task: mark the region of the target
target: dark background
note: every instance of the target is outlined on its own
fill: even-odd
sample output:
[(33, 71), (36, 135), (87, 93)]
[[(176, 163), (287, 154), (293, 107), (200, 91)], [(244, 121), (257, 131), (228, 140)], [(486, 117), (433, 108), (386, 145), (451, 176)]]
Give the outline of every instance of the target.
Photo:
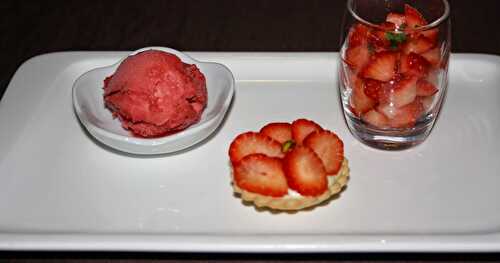
[[(285, 52), (308, 51), (338, 51), (341, 21), (345, 7), (345, 0), (239, 0), (198, 0), (100, 1), (39, 1), (1, 0), (0, 6), (0, 97), (4, 92), (13, 74), (22, 63), (33, 56), (50, 52), (99, 50), (110, 51), (133, 50), (147, 46), (165, 46), (186, 51), (274, 51)], [(494, 261), (499, 258), (499, 254), (308, 254), (289, 255), (271, 254), (187, 254), (165, 253), (107, 253), (15, 252), (0, 252), (0, 261), (13, 262), (54, 262), (106, 262), (159, 261), (174, 262), (180, 260), (201, 262), (221, 260), (228, 262), (277, 262), (286, 261), (299, 262), (354, 261), (429, 262)], [(452, 52), (500, 54), (500, 35), (498, 27), (500, 23), (500, 1), (490, 0), (451, 0), (451, 16), (453, 27)]]

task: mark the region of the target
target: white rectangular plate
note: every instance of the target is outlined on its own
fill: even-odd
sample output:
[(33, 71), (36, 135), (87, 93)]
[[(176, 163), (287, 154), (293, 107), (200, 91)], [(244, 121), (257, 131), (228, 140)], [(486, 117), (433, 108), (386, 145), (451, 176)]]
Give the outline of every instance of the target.
[[(91, 139), (79, 123), (73, 111), (71, 99), (72, 84), (78, 76), (93, 68), (113, 64), (127, 52), (66, 52), (38, 56), (23, 64), (13, 78), (0, 104), (0, 250), (94, 250), (171, 251), (282, 252), (390, 251), (500, 251), (500, 141), (498, 137), (500, 129), (500, 57), (486, 55), (456, 54), (452, 56), (449, 89), (443, 111), (431, 135), (425, 143), (412, 149), (398, 152), (386, 152), (372, 149), (356, 141), (347, 130), (340, 108), (337, 90), (337, 53), (188, 53), (198, 60), (222, 62), (232, 70), (237, 81), (235, 97), (228, 116), (216, 134), (198, 146), (177, 154), (154, 157), (137, 157), (113, 151)], [(230, 184), (230, 170), (227, 153), (231, 140), (242, 131), (256, 130), (271, 121), (292, 121), (298, 118), (308, 118), (335, 132), (344, 140), (346, 155), (350, 161), (351, 179), (340, 197), (313, 209), (291, 214), (258, 211), (234, 196)]]

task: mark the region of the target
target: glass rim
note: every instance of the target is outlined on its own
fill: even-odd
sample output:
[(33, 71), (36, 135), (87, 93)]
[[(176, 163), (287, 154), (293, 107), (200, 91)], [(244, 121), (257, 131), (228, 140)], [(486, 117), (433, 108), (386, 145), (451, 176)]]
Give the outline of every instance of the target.
[[(450, 13), (450, 8), (449, 4), (447, 0), (441, 0), (441, 1), (444, 5), (444, 11), (442, 15), (437, 19), (434, 20), (430, 23), (424, 26), (412, 29), (406, 29), (403, 31), (423, 31), (434, 28), (438, 26), (449, 17)], [(378, 28), (383, 30), (387, 30), (387, 29), (381, 26), (368, 21), (359, 16), (352, 8), (354, 0), (348, 0), (347, 3), (347, 8), (353, 17), (357, 20), (364, 24), (369, 25), (367, 26)]]

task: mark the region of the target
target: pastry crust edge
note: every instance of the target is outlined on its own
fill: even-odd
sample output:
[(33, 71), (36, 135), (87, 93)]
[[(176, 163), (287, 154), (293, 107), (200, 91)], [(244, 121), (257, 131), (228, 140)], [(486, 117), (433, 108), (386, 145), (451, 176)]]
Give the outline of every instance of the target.
[(232, 185), (234, 192), (238, 194), (242, 200), (253, 203), (257, 208), (269, 208), (277, 210), (294, 211), (311, 207), (321, 203), (342, 191), (348, 180), (350, 175), (350, 170), (348, 164), (348, 160), (344, 158), (341, 168), (335, 176), (335, 179), (324, 193), (318, 196), (285, 197), (272, 197), (250, 192), (240, 188), (232, 180)]

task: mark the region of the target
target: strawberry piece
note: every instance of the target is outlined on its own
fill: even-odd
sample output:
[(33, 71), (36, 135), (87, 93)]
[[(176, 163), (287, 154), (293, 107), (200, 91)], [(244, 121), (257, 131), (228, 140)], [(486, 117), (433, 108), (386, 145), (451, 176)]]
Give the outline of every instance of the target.
[(292, 137), (295, 141), (297, 145), (302, 145), (304, 140), (310, 133), (323, 130), (321, 126), (313, 121), (305, 119), (297, 119), (292, 123), (291, 127), (292, 133)]
[(375, 80), (367, 79), (366, 79), (364, 83), (364, 93), (370, 98), (376, 101), (379, 101), (379, 97), (381, 96), (383, 87), (382, 84), (383, 83)]
[(406, 19), (405, 15), (397, 13), (389, 13), (386, 18), (386, 21), (394, 24), (398, 30), (403, 24), (406, 24)]
[(424, 112), (424, 108), (422, 104), (419, 100), (414, 100), (413, 102), (404, 106), (400, 108), (396, 108), (394, 116), (392, 119), (389, 119), (389, 126), (396, 128), (406, 128), (413, 127), (420, 115)]
[(423, 57), (434, 67), (438, 67), (440, 63), (441, 59), (441, 52), (439, 47), (436, 47), (420, 55)]
[(417, 89), (416, 84), (418, 79), (415, 77), (407, 77), (400, 80), (394, 84), (393, 91), (389, 94), (390, 98), (388, 99), (392, 102), (395, 107), (401, 107), (410, 103), (413, 102), (417, 95)]
[(240, 161), (233, 166), (234, 172), (233, 174), (236, 185), (241, 188), (248, 191), (268, 196), (279, 197), (285, 196), (288, 192), (288, 186), (281, 159), (267, 156), (263, 154), (250, 154), (241, 159)]
[(362, 120), (378, 128), (386, 128), (388, 124), (388, 119), (384, 114), (380, 113), (374, 109), (372, 110), (371, 110), (362, 115)]
[(350, 105), (353, 112), (355, 114), (358, 116), (361, 116), (361, 114), (371, 109), (375, 106), (377, 102), (373, 99), (366, 95), (363, 80), (353, 76), (352, 91), (350, 99)]
[(419, 11), (411, 6), (407, 4), (405, 4), (404, 8), (404, 12), (406, 20), (407, 28), (412, 29), (420, 27), (427, 25), (427, 22)]
[(432, 28), (434, 29), (424, 30), (426, 31), (421, 31), (420, 34), (428, 39), (434, 43), (436, 43), (438, 39), (439, 35), (439, 29), (437, 28)]
[(390, 80), (394, 77), (395, 73), (395, 69), (397, 54), (389, 51), (380, 52), (375, 54), (371, 59), (366, 66), (361, 72), (361, 77), (368, 78), (385, 82)]
[(423, 108), (423, 112), (429, 112), (431, 110), (434, 103), (434, 96), (429, 96), (425, 97), (420, 97), (416, 98), (421, 102)]
[(420, 36), (407, 42), (404, 47), (403, 50), (404, 53), (408, 54), (412, 52), (414, 53), (421, 54), (426, 52), (433, 48), (435, 44), (435, 42), (422, 35), (420, 35)]
[(288, 152), (283, 160), (283, 166), (289, 187), (304, 196), (316, 196), (325, 192), (328, 186), (327, 173), (321, 159), (317, 155), (312, 149), (302, 146), (297, 146), (292, 151)]
[(390, 103), (383, 103), (385, 104), (380, 104), (377, 106), (375, 110), (380, 113), (382, 114), (389, 119), (391, 119), (395, 117), (397, 113), (398, 109), (398, 108), (395, 107), (394, 104)]
[(348, 39), (348, 46), (350, 47), (354, 47), (358, 46), (365, 45), (367, 40), (368, 27), (362, 24), (358, 23), (351, 28)]
[(281, 150), (281, 145), (280, 143), (265, 135), (259, 133), (251, 132), (247, 132), (239, 135), (233, 140), (229, 148), (229, 153), (230, 159), (233, 165), (244, 157), (251, 154), (259, 153), (264, 154), (271, 157), (277, 157), (282, 158), (284, 155)]
[[(384, 51), (390, 47), (391, 43), (387, 38), (386, 35), (386, 31), (373, 29), (371, 30), (370, 30), (367, 37), (369, 45), (371, 45), (371, 47), (375, 48), (375, 51), (379, 52)], [(394, 24), (386, 22), (381, 26), (388, 29), (385, 30), (389, 31), (393, 30), (395, 28)]]
[(318, 156), (321, 160), (323, 164), (328, 175), (336, 175), (340, 169), (344, 158), (344, 148), (343, 143), (335, 133), (328, 131), (325, 130), (321, 131), (312, 133), (306, 137), (303, 143), (305, 147), (306, 146), (312, 149)]
[(416, 86), (416, 95), (419, 96), (431, 96), (438, 92), (438, 90), (434, 84), (425, 79), (419, 79)]
[(282, 144), (292, 139), (291, 124), (289, 123), (285, 123), (277, 122), (275, 123), (270, 123), (264, 126), (260, 131), (260, 133), (266, 135)]
[(422, 77), (427, 75), (430, 67), (431, 66), (429, 62), (423, 57), (417, 54), (412, 52), (407, 55), (403, 54), (401, 55), (399, 71), (401, 73), (418, 77)]
[(370, 54), (368, 49), (366, 45), (361, 45), (359, 46), (349, 47), (346, 51), (345, 56), (345, 60), (347, 64), (356, 71), (358, 71), (363, 67), (364, 67), (369, 60), (370, 58)]

